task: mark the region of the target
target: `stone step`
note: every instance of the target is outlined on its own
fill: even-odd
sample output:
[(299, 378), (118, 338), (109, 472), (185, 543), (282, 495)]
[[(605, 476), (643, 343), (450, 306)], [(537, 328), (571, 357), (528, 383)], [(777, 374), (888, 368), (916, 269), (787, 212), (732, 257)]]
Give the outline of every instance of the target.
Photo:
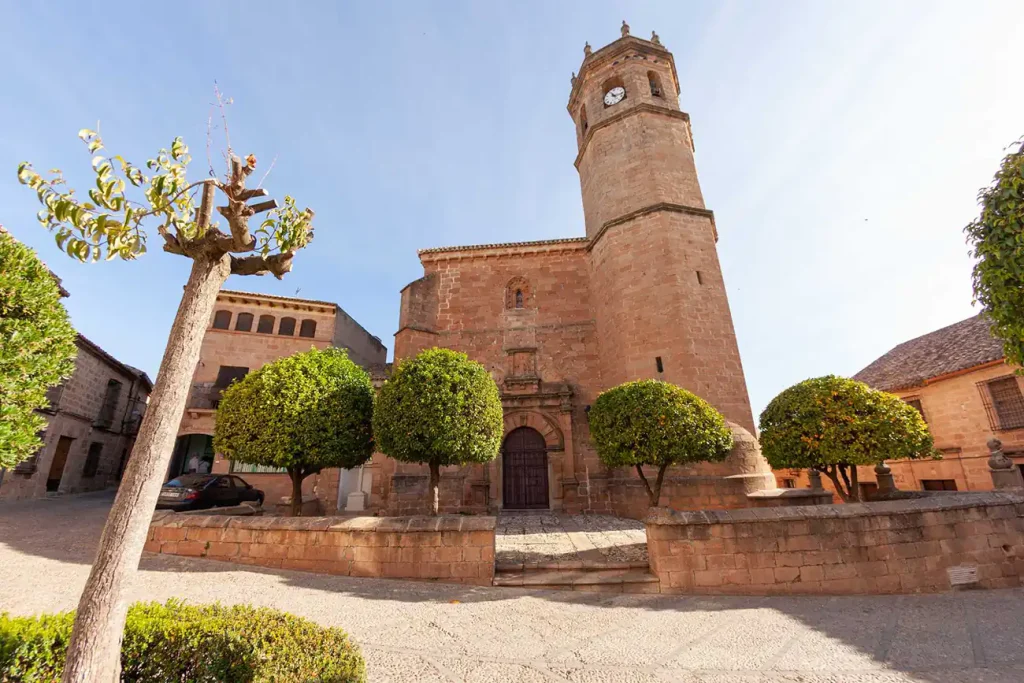
[(510, 562), (499, 558), (496, 563), (495, 572), (549, 571), (558, 570), (580, 570), (589, 571), (635, 569), (648, 569), (650, 563), (646, 560), (627, 562), (620, 562), (601, 560), (573, 560)]
[(497, 569), (492, 585), (559, 590), (623, 593), (660, 593), (660, 583), (658, 578), (650, 573), (648, 567), (638, 568), (608, 569), (564, 569), (516, 571)]

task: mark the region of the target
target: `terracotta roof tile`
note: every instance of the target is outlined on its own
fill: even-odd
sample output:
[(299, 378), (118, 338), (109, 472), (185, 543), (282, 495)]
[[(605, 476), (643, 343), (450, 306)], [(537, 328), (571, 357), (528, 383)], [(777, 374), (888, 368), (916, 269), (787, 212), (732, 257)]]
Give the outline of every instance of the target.
[(526, 248), (539, 246), (576, 243), (583, 244), (588, 241), (588, 237), (574, 237), (570, 238), (564, 238), (530, 241), (472, 245), (440, 247), (429, 248), (418, 250), (418, 254), (427, 254), (457, 251), (469, 251), (502, 248)]
[(878, 389), (890, 391), (923, 385), (928, 379), (977, 366), (1004, 358), (1002, 344), (990, 334), (989, 323), (981, 313), (975, 316), (900, 344), (856, 374), (853, 378)]

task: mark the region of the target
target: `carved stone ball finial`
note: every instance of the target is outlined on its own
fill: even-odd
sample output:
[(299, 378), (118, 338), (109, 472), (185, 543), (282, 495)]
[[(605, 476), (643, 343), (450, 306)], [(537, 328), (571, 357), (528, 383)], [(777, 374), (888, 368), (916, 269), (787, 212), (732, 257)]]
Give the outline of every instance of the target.
[(622, 37), (627, 37), (630, 33), (630, 28), (624, 19), (621, 28), (621, 33)]
[(652, 31), (651, 40), (651, 42), (657, 45), (661, 45), (660, 37), (658, 35), (655, 31)]
[(883, 475), (891, 473), (891, 469), (885, 462), (881, 462), (875, 465), (875, 470), (876, 474), (883, 474)]
[(1000, 440), (996, 438), (992, 438), (986, 443), (991, 453), (988, 462), (990, 469), (995, 470), (1008, 470), (1013, 468), (1013, 462), (1002, 452), (1002, 444)]
[(585, 57), (591, 55), (592, 51), (592, 49), (589, 43), (590, 42), (586, 42), (584, 48), (584, 53)]

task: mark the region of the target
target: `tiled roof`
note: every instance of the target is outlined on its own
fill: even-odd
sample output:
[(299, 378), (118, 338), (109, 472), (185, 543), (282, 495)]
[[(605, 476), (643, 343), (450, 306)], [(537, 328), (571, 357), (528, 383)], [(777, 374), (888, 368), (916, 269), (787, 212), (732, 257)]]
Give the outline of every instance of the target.
[(147, 374), (143, 371), (120, 361), (80, 333), (77, 333), (78, 345), (83, 346), (99, 357), (125, 374), (131, 376), (135, 376), (147, 386), (147, 391), (152, 391), (153, 385), (152, 381)]
[(878, 389), (890, 391), (924, 385), (929, 379), (996, 361), (1004, 357), (1002, 343), (990, 334), (989, 324), (982, 313), (962, 321), (900, 344), (856, 374), (854, 378)]
[(303, 303), (321, 305), (331, 307), (337, 307), (337, 303), (318, 300), (314, 300), (259, 293), (222, 289), (219, 294), (231, 296), (244, 296), (296, 303)]
[(460, 246), (427, 248), (419, 250), (417, 254), (424, 254), (457, 251), (468, 251), (501, 248), (512, 248), (529, 247), (551, 245), (573, 243), (586, 243), (589, 239), (585, 237), (574, 237), (572, 238), (567, 238), (519, 242), (487, 244)]

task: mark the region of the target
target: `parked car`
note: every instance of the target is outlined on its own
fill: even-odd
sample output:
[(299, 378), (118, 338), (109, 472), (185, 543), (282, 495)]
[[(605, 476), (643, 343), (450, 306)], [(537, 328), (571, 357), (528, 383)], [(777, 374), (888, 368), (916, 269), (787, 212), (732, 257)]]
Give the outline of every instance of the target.
[(163, 485), (158, 500), (157, 509), (180, 511), (239, 505), (245, 502), (254, 502), (262, 506), (265, 496), (264, 492), (255, 488), (236, 475), (222, 474), (185, 474), (171, 480)]

